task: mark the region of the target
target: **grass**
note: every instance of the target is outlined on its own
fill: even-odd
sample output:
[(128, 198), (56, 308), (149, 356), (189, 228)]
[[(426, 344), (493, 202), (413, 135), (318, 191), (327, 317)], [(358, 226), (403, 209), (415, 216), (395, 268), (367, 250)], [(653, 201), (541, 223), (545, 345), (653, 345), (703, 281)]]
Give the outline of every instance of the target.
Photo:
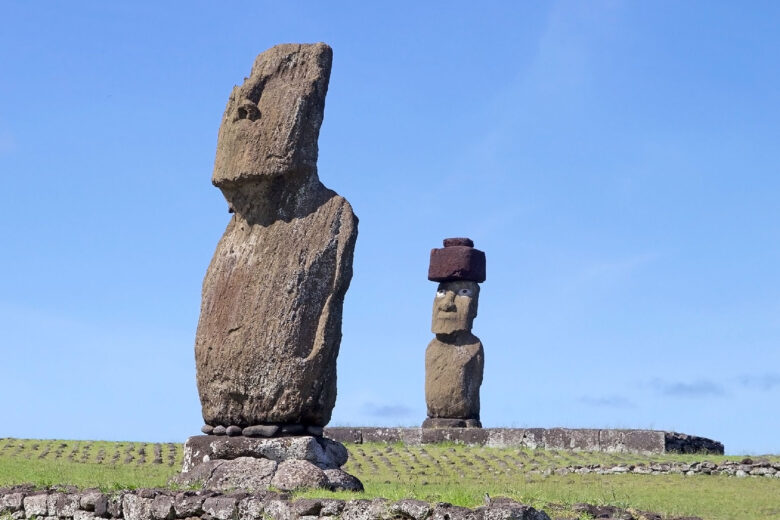
[[(555, 475), (555, 468), (574, 465), (634, 465), (655, 463), (742, 460), (741, 456), (616, 454), (477, 447), (451, 444), (408, 446), (401, 444), (348, 445), (351, 457), (344, 469), (362, 479), (366, 489), (362, 494), (309, 491), (297, 494), (309, 497), (419, 499), (434, 502), (438, 501), (473, 507), (482, 504), (484, 494), (510, 497), (546, 510), (552, 517), (575, 518), (571, 505), (580, 502), (658, 512), (670, 516), (699, 516), (709, 520), (780, 518), (780, 478), (738, 478), (716, 475)], [(181, 467), (182, 449), (181, 444), (164, 444), (0, 439), (0, 486), (29, 483), (41, 486), (60, 484), (100, 488), (107, 491), (125, 488), (162, 487)], [(750, 457), (778, 462), (780, 456)]]

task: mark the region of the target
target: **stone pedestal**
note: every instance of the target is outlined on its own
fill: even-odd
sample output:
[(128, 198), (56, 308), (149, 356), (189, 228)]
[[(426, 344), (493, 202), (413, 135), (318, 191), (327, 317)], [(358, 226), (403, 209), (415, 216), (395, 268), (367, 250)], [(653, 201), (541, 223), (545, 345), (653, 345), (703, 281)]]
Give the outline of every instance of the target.
[(182, 473), (175, 478), (177, 484), (187, 486), (197, 485), (205, 489), (217, 491), (239, 490), (246, 491), (258, 491), (273, 488), (288, 491), (303, 488), (319, 488), (333, 490), (363, 491), (363, 485), (359, 480), (341, 469), (348, 459), (348, 452), (341, 443), (323, 437), (297, 436), (266, 438), (232, 437), (203, 435), (191, 437), (185, 443)]

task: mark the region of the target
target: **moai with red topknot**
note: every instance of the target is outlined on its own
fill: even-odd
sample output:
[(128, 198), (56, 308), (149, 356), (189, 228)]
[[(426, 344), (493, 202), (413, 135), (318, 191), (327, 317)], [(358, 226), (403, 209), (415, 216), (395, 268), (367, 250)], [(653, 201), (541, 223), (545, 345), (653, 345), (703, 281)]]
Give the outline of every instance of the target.
[(427, 346), (425, 360), (426, 373), (425, 390), (428, 417), (423, 424), (423, 428), (481, 427), (479, 390), (483, 379), (484, 353), (481, 341), (471, 332), (473, 321), (477, 314), (478, 300), (480, 288), (478, 284), (486, 280), (486, 264), (484, 252), (474, 248), (474, 242), (467, 238), (450, 238), (444, 240), (443, 247), (431, 251), (428, 279), (439, 283), (433, 306), (432, 331), (436, 336)]

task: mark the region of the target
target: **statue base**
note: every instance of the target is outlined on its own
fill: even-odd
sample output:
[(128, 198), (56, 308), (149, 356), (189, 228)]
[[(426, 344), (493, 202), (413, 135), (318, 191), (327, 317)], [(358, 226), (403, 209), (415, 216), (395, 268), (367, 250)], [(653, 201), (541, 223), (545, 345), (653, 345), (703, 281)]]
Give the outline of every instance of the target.
[(481, 422), (477, 419), (447, 418), (435, 418), (427, 417), (422, 425), (422, 428), (482, 428)]
[(348, 452), (341, 443), (323, 437), (305, 436), (295, 436), (267, 438), (233, 437), (208, 435), (189, 437), (184, 446), (184, 458), (182, 472), (174, 478), (174, 483), (184, 486), (196, 485), (208, 490), (219, 491), (241, 490), (250, 491), (266, 490), (271, 487), (285, 491), (307, 488), (318, 488), (334, 490), (363, 491), (363, 484), (356, 478), (339, 468), (348, 460)]

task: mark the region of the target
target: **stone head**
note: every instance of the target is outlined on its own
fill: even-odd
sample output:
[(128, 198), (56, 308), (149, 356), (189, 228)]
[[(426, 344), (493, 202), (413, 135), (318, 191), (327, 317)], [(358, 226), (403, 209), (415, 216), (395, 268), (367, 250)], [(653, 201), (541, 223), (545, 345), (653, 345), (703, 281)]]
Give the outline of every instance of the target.
[(481, 287), (474, 281), (450, 281), (440, 283), (433, 303), (432, 332), (436, 334), (452, 334), (458, 332), (471, 331), (474, 319), (477, 315), (479, 291)]
[(229, 99), (220, 128), (212, 183), (221, 188), (230, 188), (247, 181), (254, 182), (290, 175), (310, 174), (315, 176), (318, 151), (317, 141), (324, 113), (324, 105), (332, 63), (332, 49), (324, 43), (309, 44), (288, 44), (278, 45), (262, 53), (256, 58), (250, 75), (241, 86), (234, 87)]

